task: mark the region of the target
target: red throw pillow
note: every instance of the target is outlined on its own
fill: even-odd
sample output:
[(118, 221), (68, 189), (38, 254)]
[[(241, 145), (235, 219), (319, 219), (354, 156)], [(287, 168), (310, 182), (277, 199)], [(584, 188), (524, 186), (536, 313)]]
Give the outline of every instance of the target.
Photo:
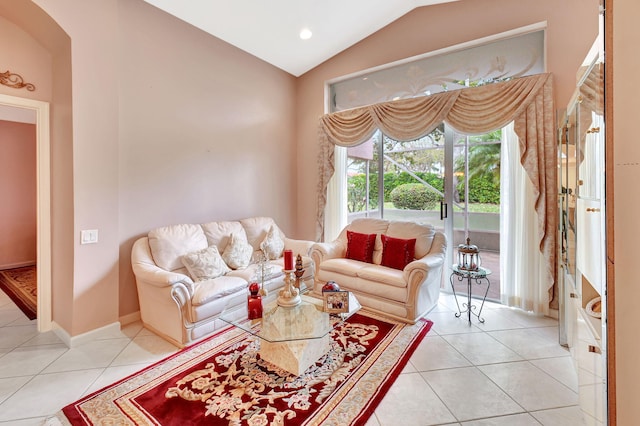
[(346, 257), (350, 259), (357, 260), (369, 263), (373, 263), (373, 250), (374, 250), (376, 234), (365, 234), (354, 232), (347, 230), (347, 248)]
[(407, 264), (414, 260), (416, 239), (402, 239), (390, 237), (383, 234), (381, 236), (383, 248), (381, 265), (401, 270), (403, 270)]

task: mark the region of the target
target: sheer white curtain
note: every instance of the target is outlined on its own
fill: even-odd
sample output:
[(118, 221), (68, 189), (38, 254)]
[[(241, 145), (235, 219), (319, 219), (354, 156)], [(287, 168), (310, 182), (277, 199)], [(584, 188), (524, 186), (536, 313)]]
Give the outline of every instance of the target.
[(336, 145), (334, 149), (335, 171), (327, 186), (327, 202), (324, 221), (325, 230), (324, 237), (325, 241), (333, 241), (347, 224), (348, 219), (347, 214), (347, 162), (347, 148)]
[(501, 219), (500, 242), (501, 269), (500, 274), (501, 288), (501, 300), (503, 304), (539, 314), (549, 314), (549, 288), (551, 283), (548, 282), (545, 262), (540, 251), (538, 232), (538, 215), (535, 208), (534, 188), (530, 178), (520, 162), (519, 142), (512, 122), (504, 128), (501, 155)]

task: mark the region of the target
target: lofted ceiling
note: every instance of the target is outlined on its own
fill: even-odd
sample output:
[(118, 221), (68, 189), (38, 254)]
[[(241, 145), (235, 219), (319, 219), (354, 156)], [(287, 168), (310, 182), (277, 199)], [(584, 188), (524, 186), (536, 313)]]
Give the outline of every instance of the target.
[[(295, 76), (299, 76), (382, 28), (417, 7), (459, 0), (276, 0), (272, 1), (258, 0), (190, 0), (186, 1), (164, 0), (145, 0), (146, 2)], [(302, 40), (299, 35), (305, 27), (313, 33), (310, 39)]]

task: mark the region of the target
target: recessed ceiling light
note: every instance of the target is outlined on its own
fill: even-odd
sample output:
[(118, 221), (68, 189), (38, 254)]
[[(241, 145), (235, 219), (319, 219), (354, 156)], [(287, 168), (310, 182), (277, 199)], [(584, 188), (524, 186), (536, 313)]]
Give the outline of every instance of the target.
[(310, 29), (306, 28), (303, 28), (300, 32), (300, 34), (299, 35), (302, 40), (307, 40), (311, 38), (312, 37), (312, 33)]

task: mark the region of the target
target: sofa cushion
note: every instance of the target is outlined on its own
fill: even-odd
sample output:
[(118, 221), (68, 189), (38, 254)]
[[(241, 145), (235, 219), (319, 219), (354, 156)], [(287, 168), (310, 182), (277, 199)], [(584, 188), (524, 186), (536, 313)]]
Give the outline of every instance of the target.
[(223, 253), (230, 241), (231, 234), (242, 234), (246, 240), (246, 234), (242, 225), (239, 221), (221, 221), (217, 222), (210, 222), (201, 225), (208, 242), (209, 246), (213, 245), (217, 246), (220, 253)]
[(211, 301), (239, 291), (246, 290), (248, 283), (243, 278), (230, 276), (221, 276), (216, 278), (196, 283), (193, 296), (191, 300), (192, 304), (196, 306), (205, 304)]
[(416, 239), (403, 239), (391, 237), (382, 234), (381, 237), (383, 247), (381, 265), (401, 270), (403, 270), (407, 264), (414, 260)]
[(406, 287), (407, 285), (403, 275), (402, 271), (393, 268), (381, 267), (378, 265), (367, 265), (357, 271), (357, 276), (360, 278), (375, 283), (382, 283), (397, 287)]
[(215, 245), (207, 248), (183, 255), (181, 259), (193, 280), (197, 282), (218, 277), (225, 274), (230, 271), (230, 268), (226, 265)]
[(173, 271), (184, 267), (181, 260), (182, 256), (188, 253), (207, 248), (208, 246), (206, 237), (200, 225), (190, 224), (179, 224), (158, 228), (153, 230), (148, 233), (148, 240), (152, 256), (157, 266), (168, 271)]
[(356, 277), (361, 269), (367, 265), (371, 265), (364, 262), (357, 261), (343, 258), (334, 258), (323, 261), (318, 267), (319, 271), (340, 274), (342, 275)]
[(381, 219), (371, 218), (360, 218), (352, 221), (340, 234), (337, 239), (342, 241), (346, 247), (347, 243), (347, 239), (346, 230), (367, 234), (377, 234), (373, 255), (373, 263), (380, 264), (381, 260), (382, 246), (380, 235), (387, 233), (389, 221)]
[(412, 222), (396, 221), (390, 221), (386, 235), (392, 237), (403, 239), (416, 238), (415, 251), (415, 258), (422, 258), (430, 252), (435, 233), (433, 225)]
[(375, 246), (376, 238), (376, 234), (365, 234), (347, 230), (347, 245), (346, 258), (354, 260), (358, 260), (363, 262), (372, 263), (373, 261), (373, 253)]
[(264, 254), (267, 260), (273, 260), (282, 257), (284, 248), (284, 241), (281, 236), (279, 231), (275, 225), (272, 225), (268, 233), (260, 245), (260, 248)]
[(222, 255), (222, 257), (227, 265), (232, 269), (237, 269), (246, 268), (250, 263), (253, 253), (253, 247), (248, 243), (243, 234), (235, 233), (231, 235), (230, 242), (225, 249)]
[(260, 245), (267, 235), (272, 226), (276, 227), (280, 233), (282, 240), (285, 237), (271, 217), (252, 217), (240, 220), (241, 223), (246, 233), (247, 239), (254, 249), (255, 250), (260, 250)]

